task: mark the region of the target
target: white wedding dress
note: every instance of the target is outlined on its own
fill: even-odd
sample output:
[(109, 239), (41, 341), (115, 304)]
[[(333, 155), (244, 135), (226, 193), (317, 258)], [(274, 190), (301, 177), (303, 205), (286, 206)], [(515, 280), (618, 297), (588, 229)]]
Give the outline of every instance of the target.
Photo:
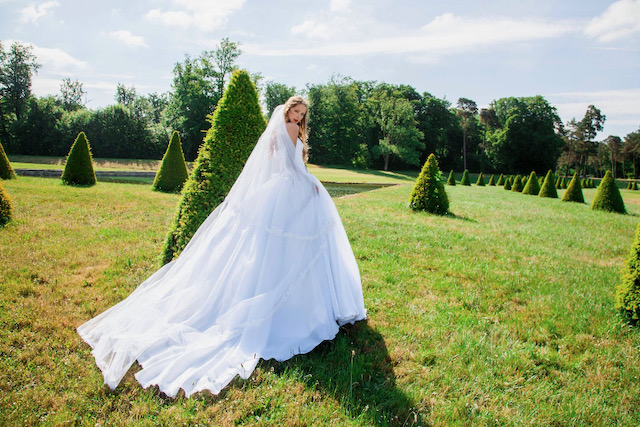
[(242, 172), (223, 203), (210, 214), (178, 258), (162, 267), (144, 282), (126, 299), (77, 328), (79, 334), (93, 348), (92, 352), (108, 386), (115, 388), (136, 359), (143, 368), (134, 376), (143, 386), (158, 385), (161, 391), (172, 397), (182, 388), (187, 396), (204, 389), (217, 394), (237, 375), (247, 379), (261, 358), (282, 361), (310, 351), (323, 341), (333, 339), (341, 325), (364, 319), (366, 314), (358, 268), (346, 234), (332, 199), (320, 182), (308, 172), (302, 159), (302, 143), (293, 144), (286, 130), (282, 105), (274, 111), (267, 128), (257, 143)]

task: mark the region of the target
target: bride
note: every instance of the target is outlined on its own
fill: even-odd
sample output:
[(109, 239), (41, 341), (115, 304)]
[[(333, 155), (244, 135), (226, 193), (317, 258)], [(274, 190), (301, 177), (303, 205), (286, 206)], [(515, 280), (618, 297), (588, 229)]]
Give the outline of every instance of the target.
[(358, 268), (346, 234), (332, 199), (320, 182), (306, 170), (307, 148), (306, 142), (307, 102), (296, 95), (275, 109), (267, 126), (226, 198), (206, 219), (178, 258), (162, 267), (145, 281), (126, 299), (78, 327), (79, 334), (93, 349), (92, 353), (107, 385), (114, 390), (136, 359), (142, 368), (135, 376), (143, 387), (155, 385), (172, 398), (183, 388), (186, 396), (205, 389), (217, 394), (237, 375), (245, 379), (253, 372), (260, 358), (282, 361), (310, 351), (323, 341), (333, 339), (341, 325), (364, 319), (366, 314)]

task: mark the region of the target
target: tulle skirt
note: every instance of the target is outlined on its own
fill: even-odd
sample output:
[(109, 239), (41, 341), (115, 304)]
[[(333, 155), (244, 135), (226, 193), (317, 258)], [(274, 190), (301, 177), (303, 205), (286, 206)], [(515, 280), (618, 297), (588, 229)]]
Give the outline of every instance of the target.
[(115, 388), (135, 360), (143, 367), (135, 376), (142, 386), (156, 385), (169, 396), (175, 396), (181, 387), (187, 395), (206, 389), (217, 395), (236, 375), (248, 378), (260, 358), (282, 360), (310, 351), (324, 340), (335, 338), (340, 325), (364, 319), (366, 314), (358, 268), (347, 237), (331, 197), (315, 176), (303, 181), (290, 174), (284, 173), (275, 176), (246, 197), (242, 207), (226, 201), (213, 211), (178, 258), (162, 267), (144, 282), (126, 299), (79, 327), (78, 332), (93, 349), (92, 353), (109, 387)]

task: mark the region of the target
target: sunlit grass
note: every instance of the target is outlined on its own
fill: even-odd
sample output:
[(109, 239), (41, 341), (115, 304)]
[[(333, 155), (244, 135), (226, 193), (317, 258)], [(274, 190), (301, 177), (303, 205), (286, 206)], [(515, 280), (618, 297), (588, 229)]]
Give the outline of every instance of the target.
[(487, 425), (637, 425), (640, 414), (640, 331), (621, 322), (613, 308), (614, 289), (634, 235), (640, 209), (640, 192), (621, 190), (630, 216), (589, 210), (595, 189), (584, 190), (587, 205), (517, 194), (498, 187), (447, 187), (453, 215), (439, 216), (411, 212), (407, 207), (411, 185), (391, 187), (335, 199), (360, 267), (369, 320), (344, 329), (335, 340), (284, 363), (262, 362), (249, 381), (237, 380), (218, 397), (203, 392), (189, 399), (168, 399), (153, 389), (142, 390), (130, 373), (114, 393), (105, 388), (88, 348), (75, 332), (75, 327), (124, 298), (158, 267), (163, 240), (180, 196), (151, 191), (147, 186), (102, 182), (91, 188), (62, 187), (59, 180), (23, 177), (2, 183), (15, 201), (15, 219), (0, 232), (0, 419), (10, 425), (69, 424), (100, 425), (323, 425), (448, 424)]

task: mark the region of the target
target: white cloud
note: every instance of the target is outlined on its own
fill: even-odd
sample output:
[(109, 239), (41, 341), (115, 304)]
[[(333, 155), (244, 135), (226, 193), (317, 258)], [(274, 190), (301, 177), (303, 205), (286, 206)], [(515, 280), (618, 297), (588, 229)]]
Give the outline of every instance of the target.
[(102, 33), (101, 35), (116, 41), (120, 42), (129, 47), (148, 47), (143, 37), (133, 35), (130, 31), (126, 30), (119, 30), (112, 32), (106, 33)]
[(46, 15), (52, 8), (60, 5), (59, 2), (54, 0), (45, 2), (38, 5), (30, 5), (20, 10), (20, 21), (23, 23), (31, 22), (32, 23), (37, 24), (38, 19)]
[(592, 19), (586, 27), (585, 32), (588, 36), (596, 38), (602, 42), (608, 42), (623, 38), (640, 31), (640, 0), (619, 0), (609, 6), (603, 14), (597, 17)]
[(350, 5), (350, 0), (330, 0), (330, 5), (329, 10), (333, 12), (348, 10)]
[(194, 27), (205, 32), (211, 31), (225, 27), (231, 14), (242, 8), (246, 0), (173, 0), (174, 5), (181, 9), (163, 12), (162, 9), (152, 9), (144, 17), (151, 22), (157, 22), (167, 26), (186, 28)]
[[(509, 18), (481, 18), (459, 17), (449, 13), (438, 16), (418, 30), (386, 37), (359, 37), (356, 41), (353, 34), (345, 41), (326, 42), (314, 45), (310, 44), (304, 47), (271, 47), (245, 44), (245, 52), (260, 56), (295, 56), (299, 55), (340, 56), (388, 54), (412, 54), (417, 61), (417, 55), (445, 55), (485, 47), (538, 40), (557, 37), (577, 30), (578, 26), (570, 22), (547, 22), (522, 19), (518, 20)], [(331, 31), (313, 21), (306, 21), (291, 30), (295, 32), (317, 38)]]

